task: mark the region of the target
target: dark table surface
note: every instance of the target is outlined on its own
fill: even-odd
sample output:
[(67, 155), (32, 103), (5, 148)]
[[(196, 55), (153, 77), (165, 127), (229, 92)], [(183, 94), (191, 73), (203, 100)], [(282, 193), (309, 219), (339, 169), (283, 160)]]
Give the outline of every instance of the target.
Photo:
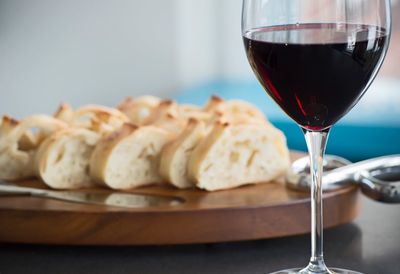
[[(0, 246), (0, 274), (17, 273), (50, 273), (54, 274), (63, 273), (138, 273), (142, 274), (173, 273), (216, 273), (243, 274), (266, 273), (284, 268), (304, 266), (308, 260), (310, 235), (305, 235), (278, 239), (218, 244), (175, 246), (147, 247), (86, 247), (15, 245), (4, 244)], [(377, 203), (362, 197), (362, 213), (353, 223), (330, 229), (325, 231), (325, 255), (327, 264), (331, 266), (347, 268), (360, 271), (369, 274), (400, 274), (400, 205), (390, 205)]]

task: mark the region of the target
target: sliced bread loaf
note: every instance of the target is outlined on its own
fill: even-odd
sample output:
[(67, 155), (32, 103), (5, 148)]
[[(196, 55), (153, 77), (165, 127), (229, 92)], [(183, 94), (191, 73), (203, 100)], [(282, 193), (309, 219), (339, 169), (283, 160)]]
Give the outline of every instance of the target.
[[(35, 176), (34, 159), (37, 149), (44, 138), (53, 132), (67, 127), (67, 125), (61, 121), (52, 117), (44, 115), (34, 115), (27, 117), (20, 122), (10, 117), (6, 116), (3, 117), (0, 127), (0, 179), (15, 180)], [(30, 131), (36, 128), (35, 132)]]
[(187, 127), (178, 137), (178, 138), (169, 143), (163, 148), (160, 160), (160, 175), (169, 183), (178, 188), (189, 188), (195, 186), (193, 182), (188, 178), (187, 165), (189, 159), (192, 152), (200, 141), (204, 136), (206, 131), (204, 122), (192, 118), (190, 119)]
[(143, 125), (143, 123), (153, 112), (159, 105), (161, 101), (161, 99), (157, 97), (147, 95), (149, 96), (142, 96), (137, 98), (127, 97), (116, 107), (129, 118), (130, 122), (136, 125)]
[(124, 124), (123, 127), (108, 136), (104, 137), (97, 145), (91, 157), (90, 164), (90, 173), (93, 179), (113, 189), (127, 189), (156, 183), (160, 183), (163, 181), (158, 172), (159, 156), (164, 145), (171, 140), (172, 135), (163, 129), (153, 126), (144, 126), (138, 127), (132, 124)]
[(225, 123), (217, 122), (209, 134), (204, 138), (200, 142), (192, 153), (188, 163), (188, 174), (190, 179), (200, 188), (210, 191), (233, 188), (242, 185), (255, 183), (266, 182), (276, 178), (287, 170), (289, 163), (289, 154), (284, 135), (278, 130), (265, 123)]
[(37, 174), (49, 187), (57, 189), (75, 189), (89, 187), (94, 185), (89, 176), (89, 163), (90, 157), (101, 135), (84, 128), (70, 128), (56, 132), (47, 138), (41, 145), (35, 158)]

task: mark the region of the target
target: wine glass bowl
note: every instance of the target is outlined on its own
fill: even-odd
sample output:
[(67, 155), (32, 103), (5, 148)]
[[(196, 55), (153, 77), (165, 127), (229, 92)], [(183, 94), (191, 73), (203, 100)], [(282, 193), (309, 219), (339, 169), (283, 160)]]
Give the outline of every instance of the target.
[(242, 14), (242, 35), (248, 60), (258, 80), (270, 97), (303, 129), (310, 157), (311, 189), (311, 256), (309, 265), (301, 270), (287, 270), (276, 273), (320, 274), (325, 273), (359, 273), (354, 271), (340, 270), (330, 271), (325, 265), (323, 257), (323, 226), (322, 203), (322, 163), (330, 128), (351, 109), (360, 99), (374, 79), (384, 59), (390, 38), (391, 18), (389, 0), (244, 0)]
[[(385, 31), (375, 26), (351, 24), (317, 23), (319, 24), (300, 24), (266, 27), (249, 30), (244, 33), (244, 41), (248, 58), (260, 82), (271, 96), (290, 117), (303, 127), (312, 130), (321, 130), (331, 126), (353, 107), (365, 91), (370, 79), (375, 75), (385, 49), (386, 42), (388, 38)], [(352, 36), (346, 36), (347, 32)]]

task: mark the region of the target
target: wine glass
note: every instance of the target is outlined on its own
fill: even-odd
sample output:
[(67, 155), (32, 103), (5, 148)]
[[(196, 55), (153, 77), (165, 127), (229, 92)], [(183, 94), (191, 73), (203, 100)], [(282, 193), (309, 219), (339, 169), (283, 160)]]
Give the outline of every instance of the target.
[(250, 64), (259, 81), (270, 96), (303, 130), (309, 152), (312, 183), (311, 192), (311, 258), (307, 267), (276, 272), (281, 273), (321, 274), (326, 273), (359, 273), (354, 271), (339, 269), (327, 269), (323, 257), (323, 217), (321, 177), (323, 157), (330, 128), (356, 104), (365, 92), (375, 77), (383, 61), (389, 43), (391, 23), (390, 0), (244, 0), (242, 14), (242, 34), (247, 55)]

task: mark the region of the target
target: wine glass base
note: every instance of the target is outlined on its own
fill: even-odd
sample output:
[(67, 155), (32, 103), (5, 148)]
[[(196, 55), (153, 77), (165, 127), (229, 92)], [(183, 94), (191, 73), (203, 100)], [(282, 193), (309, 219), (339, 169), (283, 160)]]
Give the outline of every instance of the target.
[[(271, 273), (270, 274), (310, 274), (318, 274), (320, 273), (310, 272), (299, 272), (304, 269), (302, 268), (294, 268), (296, 269), (291, 269), (279, 271)], [(326, 274), (362, 274), (362, 273), (355, 271), (348, 270), (336, 268), (329, 268), (330, 272), (328, 273), (323, 273)]]

